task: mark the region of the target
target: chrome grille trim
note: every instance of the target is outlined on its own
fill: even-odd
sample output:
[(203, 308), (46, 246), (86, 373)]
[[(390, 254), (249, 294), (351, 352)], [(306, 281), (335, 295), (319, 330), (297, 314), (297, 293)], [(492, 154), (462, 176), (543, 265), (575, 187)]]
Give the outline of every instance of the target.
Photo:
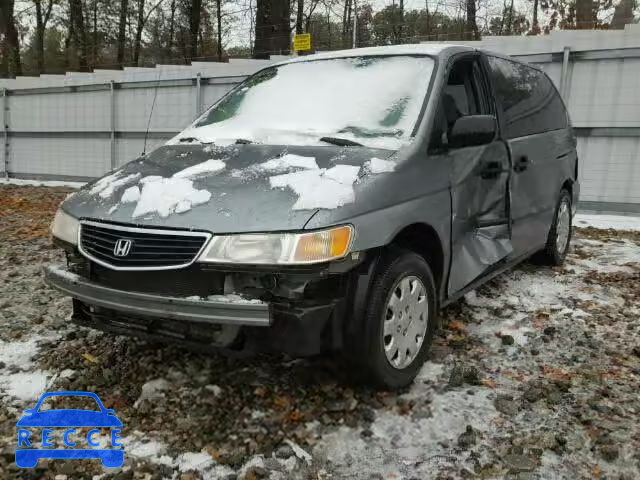
[[(183, 268), (192, 265), (199, 257), (208, 245), (212, 235), (211, 233), (202, 231), (175, 230), (140, 227), (132, 227), (99, 222), (87, 220), (81, 220), (77, 241), (78, 249), (82, 255), (91, 261), (102, 266), (113, 270), (126, 271), (139, 271), (170, 270)], [(121, 237), (126, 237), (127, 233), (132, 234), (136, 234), (151, 235), (147, 240), (153, 244), (153, 235), (157, 236), (159, 241), (164, 237), (190, 237), (202, 239), (202, 244), (198, 250), (189, 261), (175, 264), (147, 266), (127, 266), (115, 265), (104, 259), (98, 258), (83, 247), (83, 229), (84, 225), (113, 231), (113, 238), (118, 237), (118, 233), (122, 233)], [(155, 248), (150, 246), (145, 247), (146, 248)]]

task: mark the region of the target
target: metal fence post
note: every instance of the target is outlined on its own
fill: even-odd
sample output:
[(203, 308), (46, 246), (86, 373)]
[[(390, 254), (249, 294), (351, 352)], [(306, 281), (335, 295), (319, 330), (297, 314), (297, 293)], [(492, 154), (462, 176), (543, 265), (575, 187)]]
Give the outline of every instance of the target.
[(196, 76), (196, 81), (195, 102), (196, 116), (199, 116), (202, 109), (202, 102), (201, 79), (201, 74), (199, 71)]
[(569, 67), (571, 48), (565, 46), (563, 50), (563, 57), (561, 74), (560, 83), (560, 93), (563, 99), (567, 103), (570, 89), (569, 72)]
[(115, 106), (116, 108), (115, 99), (115, 86), (113, 80), (111, 80), (109, 86), (110, 84), (110, 161), (111, 169), (116, 169), (116, 136), (115, 138), (116, 117)]
[(5, 178), (9, 178), (9, 136), (8, 113), (8, 91), (5, 87), (3, 90), (2, 112), (3, 132), (4, 142), (4, 146), (2, 150), (3, 159), (4, 173)]

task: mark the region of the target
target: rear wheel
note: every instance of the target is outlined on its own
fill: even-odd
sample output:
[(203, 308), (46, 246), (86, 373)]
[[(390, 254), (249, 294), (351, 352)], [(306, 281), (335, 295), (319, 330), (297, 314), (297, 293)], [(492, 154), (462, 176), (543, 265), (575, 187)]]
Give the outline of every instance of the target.
[(382, 261), (372, 281), (368, 297), (369, 301), (365, 316), (353, 338), (354, 348), (349, 353), (354, 361), (359, 376), (376, 386), (389, 389), (396, 389), (406, 386), (412, 382), (426, 359), (437, 323), (436, 291), (432, 273), (424, 258), (412, 252), (404, 250), (393, 250), (388, 253)]
[(557, 266), (563, 263), (569, 249), (572, 233), (572, 207), (571, 194), (564, 188), (561, 192), (554, 216), (553, 224), (549, 233), (546, 245), (544, 249), (540, 254), (540, 258), (544, 263)]

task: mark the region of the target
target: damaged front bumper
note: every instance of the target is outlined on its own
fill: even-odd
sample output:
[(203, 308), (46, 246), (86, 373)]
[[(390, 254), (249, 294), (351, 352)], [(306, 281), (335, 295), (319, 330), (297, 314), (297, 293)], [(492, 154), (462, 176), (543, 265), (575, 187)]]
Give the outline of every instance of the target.
[[(355, 317), (360, 319), (376, 257), (361, 255), (358, 261), (345, 261), (329, 265), (279, 270), (219, 267), (208, 265), (194, 265), (188, 268), (161, 272), (116, 272), (88, 262), (71, 249), (67, 249), (68, 267), (48, 266), (44, 268), (44, 277), (47, 284), (73, 299), (72, 321), (77, 324), (115, 334), (133, 336), (152, 341), (178, 343), (195, 350), (211, 350), (286, 353), (293, 356), (310, 356), (341, 349)], [(229, 287), (230, 291), (241, 292), (242, 297), (256, 300), (235, 302), (204, 300), (209, 295), (221, 295)]]
[(159, 317), (174, 320), (214, 324), (260, 327), (267, 327), (271, 325), (270, 305), (266, 303), (222, 302), (196, 300), (119, 290), (103, 286), (84, 278), (61, 267), (47, 266), (44, 270), (44, 276), (47, 284), (65, 294), (86, 304), (138, 316)]

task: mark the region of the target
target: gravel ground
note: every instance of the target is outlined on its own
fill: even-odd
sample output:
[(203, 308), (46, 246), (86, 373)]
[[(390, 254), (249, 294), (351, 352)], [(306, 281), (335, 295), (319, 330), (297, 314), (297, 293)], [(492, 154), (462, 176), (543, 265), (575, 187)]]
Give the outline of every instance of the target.
[[(45, 264), (63, 262), (60, 253), (50, 247), (46, 229), (56, 207), (69, 189), (0, 185), (0, 478), (105, 479), (215, 478), (388, 479), (465, 478), (572, 479), (581, 478), (634, 479), (640, 477), (640, 326), (640, 233), (585, 228), (577, 230), (566, 266), (553, 269), (526, 263), (443, 311), (443, 328), (436, 339), (431, 358), (412, 387), (400, 393), (375, 392), (350, 385), (333, 359), (294, 360), (278, 357), (223, 358), (96, 332), (69, 324), (70, 301), (43, 285), (39, 269)], [(125, 466), (121, 469), (103, 469), (98, 461), (40, 461), (37, 468), (21, 470), (14, 465), (16, 419), (46, 390), (86, 390), (96, 392), (107, 408), (113, 408), (124, 424)]]

